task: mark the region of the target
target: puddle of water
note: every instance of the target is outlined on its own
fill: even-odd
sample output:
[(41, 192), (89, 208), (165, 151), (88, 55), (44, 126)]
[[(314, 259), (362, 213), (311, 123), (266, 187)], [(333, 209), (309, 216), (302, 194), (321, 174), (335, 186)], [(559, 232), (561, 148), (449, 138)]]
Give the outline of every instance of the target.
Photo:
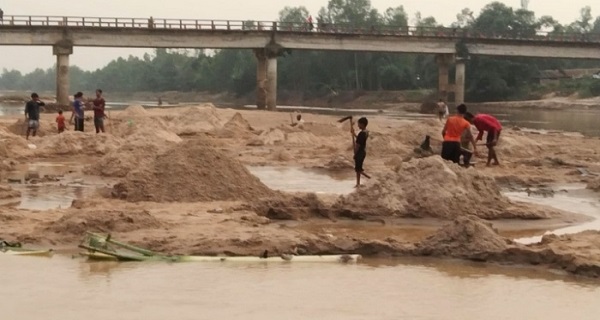
[[(47, 210), (70, 207), (73, 200), (90, 196), (100, 187), (106, 186), (108, 182), (96, 177), (87, 177), (82, 174), (83, 165), (79, 163), (69, 162), (38, 162), (29, 164), (23, 164), (18, 167), (16, 171), (10, 173), (7, 177), (13, 181), (20, 181), (24, 183), (11, 183), (12, 188), (21, 192), (20, 204), (16, 208), (34, 210)], [(58, 181), (52, 181), (40, 182), (35, 184), (25, 183), (25, 176), (32, 172), (37, 172), (40, 178), (47, 176), (57, 177)]]
[(92, 263), (56, 255), (50, 259), (7, 256), (0, 254), (2, 269), (0, 276), (0, 292), (5, 293), (0, 301), (3, 319), (50, 319), (73, 320), (135, 319), (160, 320), (174, 318), (185, 320), (190, 319), (260, 319), (334, 319), (389, 320), (402, 319), (544, 319), (549, 320), (580, 319), (597, 319), (599, 311), (600, 282), (578, 280), (534, 269), (508, 268), (490, 265), (434, 260), (406, 260), (399, 264), (388, 261), (374, 261), (356, 265), (324, 264), (194, 264)]
[[(549, 206), (557, 209), (589, 216), (594, 218), (595, 220), (575, 226), (563, 228), (546, 232), (545, 234), (553, 234), (560, 235), (576, 233), (588, 230), (600, 230), (600, 200), (597, 194), (589, 190), (585, 189), (585, 185), (569, 185), (567, 186), (560, 186), (553, 188), (559, 190), (563, 189), (569, 191), (566, 193), (555, 193), (553, 197), (547, 197), (549, 198), (529, 196), (524, 192), (509, 192), (504, 194), (513, 200)], [(515, 241), (526, 244), (541, 242), (542, 236), (535, 236), (515, 239)]]
[(249, 171), (260, 179), (264, 184), (273, 189), (288, 192), (313, 192), (319, 194), (346, 194), (351, 193), (354, 189), (354, 181), (352, 177), (352, 172), (335, 175), (329, 175), (317, 170), (311, 170), (299, 168), (287, 167), (283, 168), (279, 167), (265, 166), (260, 167), (253, 166), (248, 167)]

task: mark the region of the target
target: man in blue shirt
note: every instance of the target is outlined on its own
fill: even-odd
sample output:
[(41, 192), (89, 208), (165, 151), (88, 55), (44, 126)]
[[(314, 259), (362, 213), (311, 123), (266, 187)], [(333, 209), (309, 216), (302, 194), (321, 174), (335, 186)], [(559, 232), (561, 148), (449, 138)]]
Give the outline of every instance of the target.
[(79, 131), (83, 132), (84, 130), (84, 112), (83, 93), (81, 92), (77, 92), (74, 96), (73, 108), (73, 112), (70, 121), (72, 124), (74, 119), (75, 128), (75, 131)]

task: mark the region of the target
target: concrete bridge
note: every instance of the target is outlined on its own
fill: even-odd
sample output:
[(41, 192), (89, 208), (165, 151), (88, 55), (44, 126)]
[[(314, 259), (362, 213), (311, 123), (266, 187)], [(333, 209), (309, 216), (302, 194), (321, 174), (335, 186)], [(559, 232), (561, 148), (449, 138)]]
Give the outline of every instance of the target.
[[(465, 58), (469, 55), (507, 56), (554, 58), (600, 59), (600, 34), (537, 33), (528, 35), (518, 34), (490, 34), (467, 29), (381, 26), (356, 26), (341, 24), (315, 24), (311, 30), (307, 23), (290, 23), (266, 21), (238, 21), (135, 18), (61, 17), (51, 16), (5, 16), (0, 22), (0, 45), (52, 46), (53, 54), (57, 56), (57, 101), (62, 104), (69, 104), (69, 57), (75, 46), (96, 47), (250, 49), (254, 50), (257, 61), (257, 107), (272, 109), (276, 107), (277, 86), (277, 57), (288, 49), (387, 52), (436, 54), (439, 71), (439, 82), (438, 89), (443, 99), (453, 92), (456, 102), (464, 102)], [(449, 67), (456, 64), (456, 75), (452, 84), (449, 78)]]

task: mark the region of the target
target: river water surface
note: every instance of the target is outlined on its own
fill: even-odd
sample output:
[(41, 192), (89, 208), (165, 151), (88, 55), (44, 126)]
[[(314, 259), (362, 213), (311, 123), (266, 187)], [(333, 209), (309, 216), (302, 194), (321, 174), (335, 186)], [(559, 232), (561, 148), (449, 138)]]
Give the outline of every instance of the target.
[(600, 283), (556, 275), (543, 271), (447, 261), (414, 259), (393, 263), (382, 261), (369, 261), (356, 265), (326, 264), (259, 264), (193, 263), (182, 264), (140, 263), (93, 263), (61, 256), (50, 258), (17, 257), (0, 254), (0, 295), (1, 319), (92, 320), (121, 319), (191, 319), (290, 319), (359, 319), (363, 320), (406, 319), (540, 319), (551, 320), (580, 319), (597, 319), (600, 312)]

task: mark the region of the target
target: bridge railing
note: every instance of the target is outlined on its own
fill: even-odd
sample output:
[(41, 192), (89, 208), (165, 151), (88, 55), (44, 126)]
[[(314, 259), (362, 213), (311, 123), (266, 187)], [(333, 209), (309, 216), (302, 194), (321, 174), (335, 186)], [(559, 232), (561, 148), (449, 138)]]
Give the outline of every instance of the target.
[(534, 34), (521, 34), (516, 32), (494, 33), (481, 32), (474, 30), (457, 28), (435, 27), (392, 26), (384, 25), (363, 25), (316, 23), (260, 21), (183, 19), (145, 18), (78, 17), (68, 16), (16, 16), (5, 16), (0, 22), (0, 26), (38, 26), (61, 27), (112, 28), (138, 28), (192, 30), (263, 31), (272, 31), (302, 33), (347, 34), (368, 35), (383, 35), (405, 37), (419, 37), (465, 39), (500, 39), (515, 40), (565, 42), (587, 42), (600, 43), (600, 33), (583, 34), (579, 33), (568, 33), (538, 32)]

